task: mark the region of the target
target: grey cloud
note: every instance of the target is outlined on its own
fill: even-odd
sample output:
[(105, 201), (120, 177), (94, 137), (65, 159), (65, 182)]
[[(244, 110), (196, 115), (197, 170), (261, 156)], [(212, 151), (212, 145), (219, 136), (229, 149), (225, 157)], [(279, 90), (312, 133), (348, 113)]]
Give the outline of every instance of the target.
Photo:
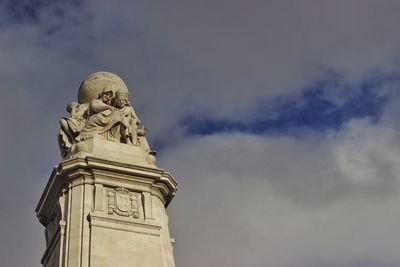
[(308, 142), (286, 138), (255, 137), (246, 135), (198, 137), (168, 151), (160, 159), (160, 164), (175, 171), (180, 183), (180, 191), (169, 209), (176, 242), (175, 251), (185, 250), (184, 254), (176, 253), (178, 266), (280, 266), (284, 267), (335, 266), (350, 266), (365, 262), (376, 262), (384, 266), (397, 265), (400, 261), (397, 251), (399, 245), (396, 222), (400, 219), (397, 204), (399, 200), (398, 153), (399, 142), (395, 140), (397, 133), (384, 125), (376, 126), (364, 121), (354, 121), (330, 141), (317, 140)]
[[(321, 70), (333, 68), (353, 82), (373, 70), (398, 71), (399, 28), (398, 1), (372, 1), (255, 1), (250, 4), (237, 1), (179, 1), (168, 2), (86, 1), (80, 6), (65, 5), (61, 2), (42, 8), (36, 23), (8, 23), (6, 10), (1, 5), (0, 51), (0, 74), (3, 102), (0, 108), (0, 116), (2, 123), (0, 160), (2, 188), (0, 196), (1, 228), (0, 257), (4, 266), (38, 266), (44, 243), (42, 229), (33, 214), (34, 207), (53, 165), (59, 160), (56, 138), (59, 117), (64, 114), (65, 104), (74, 99), (80, 82), (86, 75), (99, 70), (107, 70), (119, 74), (132, 90), (135, 109), (155, 139), (170, 140), (172, 134), (180, 133), (181, 129), (175, 129), (178, 120), (189, 113), (245, 118), (254, 112), (254, 104), (258, 99), (300, 93), (301, 89), (321, 77)], [(160, 166), (169, 169), (180, 178), (180, 190), (170, 209), (171, 222), (177, 241), (175, 253), (179, 266), (223, 266), (265, 266), (266, 262), (275, 262), (277, 267), (299, 267), (299, 263), (342, 265), (374, 256), (375, 260), (388, 265), (399, 264), (397, 227), (398, 217), (398, 168), (396, 164), (398, 141), (396, 85), (386, 91), (394, 97), (380, 125), (371, 125), (367, 122), (353, 122), (326, 144), (314, 133), (303, 139), (240, 136), (215, 136), (183, 140), (174, 147), (160, 152)], [(65, 11), (63, 17), (53, 13), (55, 6)], [(366, 136), (351, 138), (352, 134), (360, 132)]]
[[(193, 92), (202, 103), (216, 112), (232, 111), (239, 106), (249, 107), (257, 97), (270, 96), (298, 90), (307, 84), (311, 79), (319, 76), (322, 68), (333, 68), (345, 73), (350, 80), (356, 80), (377, 67), (388, 68), (391, 64), (391, 58), (398, 53), (399, 33), (394, 21), (398, 19), (395, 10), (399, 7), (396, 1), (377, 2), (373, 1), (340, 1), (335, 3), (318, 1), (268, 2), (255, 1), (244, 6), (238, 1), (205, 1), (195, 4), (191, 2), (158, 3), (157, 7), (148, 3), (148, 10), (159, 12), (146, 13), (151, 24), (148, 34), (164, 44), (186, 63), (202, 76), (196, 82), (198, 92)], [(169, 77), (156, 77), (165, 80)], [(226, 95), (226, 90), (232, 93)]]

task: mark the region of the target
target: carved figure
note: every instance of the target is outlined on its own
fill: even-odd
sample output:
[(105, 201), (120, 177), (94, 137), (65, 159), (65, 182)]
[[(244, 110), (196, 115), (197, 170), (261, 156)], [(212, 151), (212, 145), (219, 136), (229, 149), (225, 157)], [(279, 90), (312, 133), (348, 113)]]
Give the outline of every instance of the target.
[(121, 137), (125, 132), (125, 127), (120, 127), (124, 125), (122, 121), (122, 115), (121, 111), (111, 105), (111, 101), (114, 95), (113, 88), (110, 86), (106, 86), (103, 90), (101, 94), (98, 99), (93, 99), (90, 103), (88, 110), (88, 118), (85, 125), (82, 130), (81, 134), (78, 136), (77, 140), (81, 141), (95, 135), (100, 135), (107, 140), (117, 142), (121, 142)]
[(135, 112), (129, 102), (129, 94), (119, 91), (117, 91), (116, 95), (113, 101), (114, 106), (120, 110), (122, 118), (122, 123), (125, 128), (125, 132), (122, 133), (121, 140), (124, 143), (138, 145), (137, 134), (137, 125), (141, 124)]
[(118, 90), (114, 99), (114, 103), (115, 107), (121, 110), (124, 124), (126, 128), (125, 137), (126, 135), (126, 143), (141, 146), (148, 154), (155, 155), (156, 153), (155, 151), (151, 150), (146, 138), (146, 135), (148, 132), (147, 128), (142, 127), (139, 129), (137, 128), (141, 123), (138, 117), (129, 102), (129, 94)]
[(146, 137), (147, 132), (148, 134), (148, 129), (144, 127), (141, 127), (141, 128), (137, 130), (138, 142), (139, 146), (140, 146), (149, 154), (153, 156), (157, 155), (156, 154), (156, 151), (152, 150), (151, 149), (148, 143)]
[(76, 102), (72, 102), (67, 105), (66, 110), (70, 113), (70, 117), (64, 117), (60, 119), (61, 130), (58, 136), (59, 144), (62, 155), (65, 156), (68, 151), (71, 147), (74, 142), (76, 137), (80, 134), (85, 125), (86, 111), (87, 113), (88, 105), (86, 104), (80, 104)]
[(86, 148), (84, 143), (78, 144), (95, 136), (100, 136), (106, 140), (141, 147), (146, 154), (146, 159), (150, 164), (155, 164), (155, 151), (151, 150), (147, 142), (146, 137), (148, 131), (145, 127), (138, 128), (141, 123), (129, 101), (129, 93), (127, 87), (119, 77), (110, 73), (99, 72), (91, 75), (81, 84), (79, 91), (78, 98), (80, 103), (74, 102), (69, 103), (67, 107), (70, 117), (64, 117), (60, 119), (60, 123), (61, 129), (58, 138), (62, 157), (64, 158), (77, 151), (81, 151)]

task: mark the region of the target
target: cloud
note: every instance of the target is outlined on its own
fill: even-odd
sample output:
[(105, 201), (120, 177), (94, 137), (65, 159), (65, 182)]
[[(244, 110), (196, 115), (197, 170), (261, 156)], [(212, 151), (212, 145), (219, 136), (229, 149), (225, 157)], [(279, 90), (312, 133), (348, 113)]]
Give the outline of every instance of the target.
[[(278, 95), (297, 91), (313, 79), (321, 75), (325, 68), (332, 68), (344, 73), (350, 80), (357, 80), (376, 67), (389, 68), (391, 59), (398, 51), (398, 30), (395, 22), (398, 18), (394, 11), (399, 4), (394, 1), (379, 2), (369, 1), (360, 5), (358, 1), (341, 1), (333, 3), (314, 1), (297, 1), (293, 3), (279, 1), (254, 1), (244, 7), (240, 1), (204, 1), (197, 3), (190, 1), (185, 3), (179, 2), (169, 3), (161, 2), (156, 5), (148, 4), (142, 9), (154, 11), (145, 13), (150, 24), (148, 34), (162, 43), (177, 55), (176, 60), (185, 60), (188, 69), (204, 75), (193, 81), (198, 88), (192, 88), (191, 94), (214, 112), (222, 112), (230, 114), (238, 106), (248, 107), (259, 97)], [(182, 77), (176, 80), (185, 88)], [(155, 77), (165, 80), (169, 77)]]
[(194, 137), (163, 153), (159, 163), (174, 171), (180, 182), (180, 191), (169, 209), (174, 236), (177, 241), (175, 247), (178, 266), (280, 266), (284, 267), (337, 266), (365, 266), (369, 261), (377, 266), (396, 266), (400, 261), (397, 250), (400, 244), (397, 232), (397, 222), (400, 218), (397, 206), (399, 199), (398, 135), (396, 130), (362, 120), (355, 120), (348, 123), (344, 129), (332, 135), (330, 139), (315, 139), (312, 135), (299, 140), (291, 137), (263, 137), (246, 134), (220, 135)]
[[(381, 115), (382, 110), (387, 102), (390, 95), (382, 89), (383, 85), (389, 84), (394, 82), (398, 83), (397, 79), (387, 78), (382, 80), (371, 83), (365, 81), (356, 86), (350, 86), (342, 82), (336, 80), (332, 80), (324, 82), (319, 82), (307, 89), (300, 95), (279, 98), (274, 101), (260, 101), (255, 109), (254, 115), (245, 121), (239, 115), (235, 118), (210, 118), (210, 115), (198, 114), (200, 115), (187, 115), (181, 122), (182, 127), (186, 129), (187, 134), (202, 135), (220, 133), (240, 132), (257, 134), (276, 133), (283, 133), (287, 134), (300, 129), (308, 129), (324, 131), (328, 129), (337, 129), (342, 127), (348, 121), (355, 118), (368, 118), (375, 121), (379, 120)], [(242, 110), (237, 110), (239, 114)]]
[[(169, 208), (172, 228), (177, 241), (175, 252), (178, 266), (274, 266), (278, 267), (325, 266), (399, 266), (397, 224), (398, 220), (398, 133), (400, 125), (398, 121), (399, 29), (399, 1), (372, 1), (254, 1), (244, 4), (240, 1), (97, 1), (86, 1), (10, 1), (0, 5), (0, 76), (3, 100), (0, 110), (2, 124), (0, 161), (2, 189), (0, 196), (0, 210), (4, 216), (0, 224), (1, 243), (0, 256), (6, 266), (38, 266), (44, 242), (42, 229), (32, 212), (53, 165), (59, 161), (56, 137), (59, 118), (64, 115), (65, 105), (76, 98), (77, 89), (84, 76), (104, 69), (120, 75), (130, 88), (135, 109), (150, 132), (151, 141), (159, 143), (159, 166), (172, 171), (179, 179), (181, 189)], [(187, 134), (187, 125), (180, 123), (186, 118), (208, 118), (216, 123), (222, 120), (252, 126), (259, 118), (290, 118), (282, 102), (291, 104), (293, 114), (308, 111), (321, 119), (324, 127), (308, 127), (294, 123), (291, 132), (261, 132), (256, 135), (251, 131), (211, 131), (209, 136)], [(336, 126), (321, 114), (321, 106), (311, 108), (316, 96), (319, 104), (326, 101), (345, 117)], [(366, 95), (365, 86), (374, 89)], [(321, 95), (306, 95), (323, 90)], [(265, 120), (258, 121), (265, 127)]]

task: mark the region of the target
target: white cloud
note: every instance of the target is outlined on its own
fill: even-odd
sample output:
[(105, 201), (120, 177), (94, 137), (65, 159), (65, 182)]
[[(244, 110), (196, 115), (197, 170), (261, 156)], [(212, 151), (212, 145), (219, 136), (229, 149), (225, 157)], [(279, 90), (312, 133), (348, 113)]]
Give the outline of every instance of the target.
[(397, 266), (400, 262), (398, 251), (400, 236), (397, 231), (400, 214), (397, 204), (400, 200), (399, 160), (400, 156), (398, 132), (386, 125), (376, 125), (364, 120), (350, 121), (344, 129), (331, 135), (329, 139), (316, 138), (312, 135), (302, 138), (275, 137), (243, 135), (218, 135), (192, 138), (164, 152), (160, 159), (162, 166), (172, 170), (179, 177), (180, 189), (169, 210), (176, 241), (176, 256), (178, 266), (266, 266), (289, 267), (332, 266), (362, 266), (368, 263), (378, 266)]

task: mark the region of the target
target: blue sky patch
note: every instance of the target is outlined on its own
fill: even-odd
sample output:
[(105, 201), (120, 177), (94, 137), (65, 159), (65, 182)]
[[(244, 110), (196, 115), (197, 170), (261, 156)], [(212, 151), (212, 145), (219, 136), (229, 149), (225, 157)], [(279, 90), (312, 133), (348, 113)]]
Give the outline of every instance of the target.
[[(351, 86), (341, 81), (337, 77), (328, 81), (319, 82), (303, 90), (303, 93), (295, 97), (281, 97), (276, 99), (270, 104), (261, 104), (254, 116), (250, 116), (251, 120), (241, 121), (228, 118), (226, 119), (215, 119), (211, 117), (201, 117), (197, 115), (186, 116), (180, 123), (185, 128), (188, 135), (208, 135), (220, 133), (227, 133), (238, 132), (254, 134), (283, 133), (282, 134), (294, 132), (298, 129), (309, 129), (319, 131), (323, 131), (331, 129), (340, 129), (342, 125), (352, 119), (368, 118), (375, 122), (379, 121), (384, 106), (387, 101), (387, 97), (380, 93), (380, 89), (387, 80), (381, 78), (377, 75), (374, 79), (366, 80), (357, 86)], [(393, 81), (393, 77), (387, 79)], [(346, 92), (357, 92), (351, 94)]]
[(8, 15), (7, 18), (8, 23), (35, 23), (39, 18), (40, 14), (42, 10), (51, 6), (54, 7), (51, 12), (55, 15), (62, 17), (64, 12), (63, 5), (71, 5), (78, 6), (81, 1), (79, 0), (7, 0), (1, 4), (0, 3), (0, 8), (4, 7)]

